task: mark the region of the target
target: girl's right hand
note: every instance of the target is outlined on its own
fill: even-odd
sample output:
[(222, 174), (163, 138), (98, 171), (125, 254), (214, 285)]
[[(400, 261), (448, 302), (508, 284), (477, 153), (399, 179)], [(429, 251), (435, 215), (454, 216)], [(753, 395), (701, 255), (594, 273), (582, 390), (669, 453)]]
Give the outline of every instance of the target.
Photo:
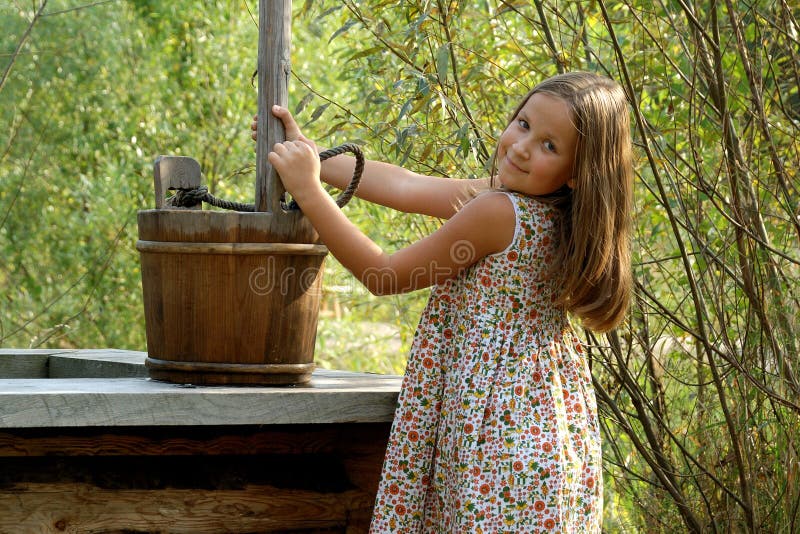
[[(295, 120), (288, 109), (277, 105), (272, 106), (272, 114), (281, 120), (284, 126), (286, 141), (301, 141), (311, 146), (314, 150), (318, 152), (317, 148), (315, 143), (303, 135)], [(257, 140), (258, 116), (254, 114), (251, 126), (251, 136), (253, 140)]]

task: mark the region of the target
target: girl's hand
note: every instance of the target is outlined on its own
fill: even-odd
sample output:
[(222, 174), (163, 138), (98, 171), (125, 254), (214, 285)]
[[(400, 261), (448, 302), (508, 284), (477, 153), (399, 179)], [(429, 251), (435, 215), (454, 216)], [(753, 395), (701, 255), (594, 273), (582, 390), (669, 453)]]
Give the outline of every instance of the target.
[[(277, 105), (272, 106), (272, 113), (275, 117), (280, 119), (283, 123), (285, 131), (285, 137), (287, 141), (301, 141), (308, 144), (318, 152), (315, 143), (303, 135), (295, 120), (288, 109)], [(257, 140), (258, 116), (254, 114), (251, 126), (251, 136), (253, 140)]]
[(291, 194), (302, 208), (304, 201), (317, 193), (324, 193), (320, 183), (320, 161), (317, 153), (312, 143), (300, 139), (275, 144), (267, 159), (273, 166), (279, 175), (282, 182), (287, 191)]

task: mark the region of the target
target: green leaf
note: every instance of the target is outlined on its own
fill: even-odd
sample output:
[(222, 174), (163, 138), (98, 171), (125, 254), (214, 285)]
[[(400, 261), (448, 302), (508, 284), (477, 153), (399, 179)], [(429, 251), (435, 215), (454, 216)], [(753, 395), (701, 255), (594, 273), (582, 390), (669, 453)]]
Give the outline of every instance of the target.
[(319, 118), (331, 104), (330, 102), (324, 104), (317, 107), (313, 112), (307, 124), (310, 124), (314, 122), (319, 119)]
[(445, 43), (439, 47), (436, 53), (436, 64), (437, 72), (440, 84), (443, 85), (447, 82), (447, 74), (450, 63), (449, 45)]
[(341, 35), (349, 30), (354, 25), (358, 24), (358, 21), (353, 19), (348, 21), (342, 26), (334, 32), (328, 41), (329, 45), (337, 36)]
[(314, 98), (314, 93), (307, 93), (300, 101), (295, 108), (294, 113), (296, 115), (301, 113), (305, 108)]
[(352, 55), (348, 59), (348, 61), (353, 61), (365, 57), (378, 54), (384, 51), (381, 46), (375, 46), (358, 52)]

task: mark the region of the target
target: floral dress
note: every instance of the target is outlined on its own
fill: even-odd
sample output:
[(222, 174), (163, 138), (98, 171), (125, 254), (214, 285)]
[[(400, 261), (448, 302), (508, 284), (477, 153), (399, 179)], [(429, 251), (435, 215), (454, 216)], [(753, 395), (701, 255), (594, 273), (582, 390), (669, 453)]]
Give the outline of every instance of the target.
[(599, 532), (602, 515), (601, 451), (596, 405), (588, 366), (581, 345), (568, 326), (564, 310), (554, 304), (555, 286), (547, 276), (553, 257), (559, 214), (555, 208), (528, 197), (509, 192), (517, 220), (514, 238), (506, 250), (484, 258), (456, 277), (434, 287), (414, 340), (388, 446), (371, 527), (372, 533), (468, 533)]

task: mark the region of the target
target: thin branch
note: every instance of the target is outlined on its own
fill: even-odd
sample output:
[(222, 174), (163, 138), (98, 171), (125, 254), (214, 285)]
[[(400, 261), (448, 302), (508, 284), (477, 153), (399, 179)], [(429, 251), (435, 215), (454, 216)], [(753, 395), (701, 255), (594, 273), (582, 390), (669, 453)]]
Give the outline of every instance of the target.
[(456, 58), (454, 51), (453, 40), (450, 30), (450, 22), (448, 16), (449, 13), (441, 3), (441, 0), (437, 0), (442, 18), (441, 25), (445, 33), (446, 42), (450, 59), (450, 65), (458, 98), (461, 103), (463, 109), (479, 147), (480, 163), (484, 164), (489, 159), (490, 155), (489, 151), (484, 142), (480, 131), (473, 117), (461, 87)]
[(565, 67), (563, 59), (558, 52), (553, 36), (546, 18), (541, 0), (535, 0), (534, 3), (545, 35), (545, 39), (550, 51), (558, 72), (560, 74), (565, 72)]
[(30, 35), (33, 28), (42, 16), (48, 0), (43, 0), (42, 2), (21, 38), (4, 71), (2, 77), (0, 77), (0, 91), (1, 93), (4, 86), (14, 64), (23, 47)]
[(43, 14), (42, 17), (46, 17), (64, 14), (97, 6), (106, 4), (111, 3), (119, 2), (121, 0), (98, 0), (98, 1), (88, 4), (75, 7), (47, 13)]

